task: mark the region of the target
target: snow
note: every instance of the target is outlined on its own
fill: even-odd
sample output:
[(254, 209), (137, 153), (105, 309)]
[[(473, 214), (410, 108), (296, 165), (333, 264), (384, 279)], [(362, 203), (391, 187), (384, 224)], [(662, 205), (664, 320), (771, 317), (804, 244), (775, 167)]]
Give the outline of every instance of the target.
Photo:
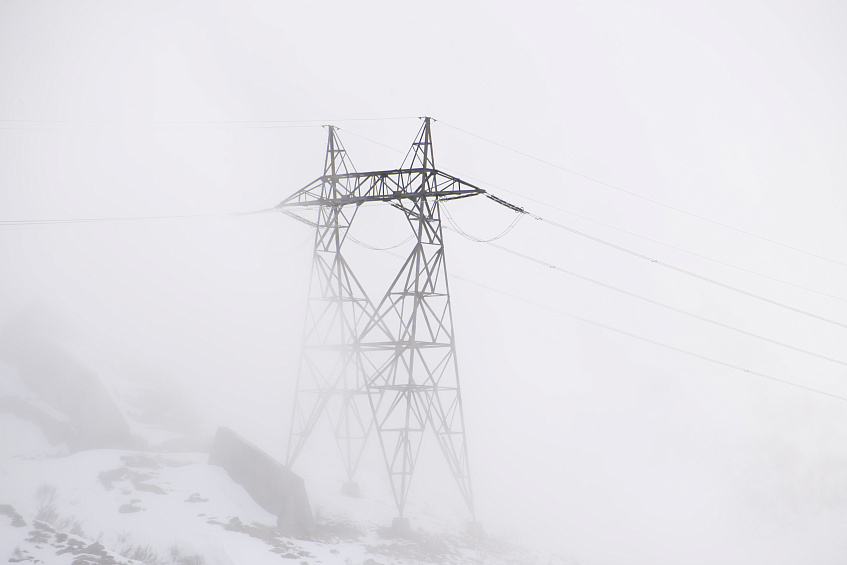
[(215, 422), (200, 417), (191, 404), (197, 400), (160, 376), (139, 377), (105, 361), (97, 373), (130, 428), (135, 449), (91, 449), (72, 452), (64, 441), (52, 444), (31, 415), (35, 411), (69, 427), (74, 423), (25, 384), (11, 365), (0, 363), (0, 561), (70, 565), (259, 565), (274, 563), (366, 565), (412, 563), (425, 564), (571, 562), (506, 541), (498, 532), (483, 538), (467, 534), (468, 512), (446, 469), (428, 468), (426, 450), (438, 448), (426, 443), (405, 514), (414, 527), (411, 537), (396, 537), (389, 527), (397, 512), (375, 437), (356, 476), (361, 496), (353, 499), (340, 493), (345, 473), (329, 430), (320, 427), (292, 470), (303, 476), (317, 528), (308, 535), (295, 535), (277, 529), (277, 517), (264, 510), (222, 468), (208, 464), (208, 449), (217, 424), (235, 424), (235, 430), (278, 460), (284, 459), (278, 429), (231, 398), (242, 418), (220, 414)]
[[(319, 530), (311, 536), (290, 537), (276, 529), (276, 517), (263, 510), (222, 468), (207, 465), (205, 453), (162, 453), (103, 449), (84, 451), (69, 455), (19, 454), (4, 457), (0, 465), (0, 502), (22, 517), (27, 526), (14, 525), (12, 516), (0, 515), (0, 559), (21, 559), (26, 563), (80, 564), (79, 555), (95, 560), (90, 563), (201, 563), (205, 565), (279, 563), (281, 557), (303, 564), (444, 563), (500, 563), (515, 551), (532, 562), (531, 553), (519, 548), (511, 548), (493, 540), (485, 542), (463, 533), (463, 520), (426, 501), (411, 505), (409, 511), (416, 532), (412, 539), (395, 539), (386, 528), (395, 514), (393, 502), (385, 496), (378, 473), (362, 472), (362, 498), (351, 498), (341, 495), (335, 466), (323, 465), (324, 472), (310, 473), (306, 480)], [(91, 548), (95, 555), (70, 553), (68, 544), (74, 540), (78, 548)]]

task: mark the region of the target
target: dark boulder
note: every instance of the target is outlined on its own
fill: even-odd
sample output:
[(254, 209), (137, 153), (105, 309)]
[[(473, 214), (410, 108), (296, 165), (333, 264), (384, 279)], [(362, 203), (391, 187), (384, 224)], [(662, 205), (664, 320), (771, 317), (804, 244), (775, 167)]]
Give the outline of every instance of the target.
[(254, 445), (227, 428), (221, 426), (218, 430), (211, 449), (209, 464), (223, 467), (234, 481), (243, 486), (248, 493), (262, 508), (278, 517), (278, 527), (285, 530), (306, 533), (313, 531), (315, 526), (303, 479)]

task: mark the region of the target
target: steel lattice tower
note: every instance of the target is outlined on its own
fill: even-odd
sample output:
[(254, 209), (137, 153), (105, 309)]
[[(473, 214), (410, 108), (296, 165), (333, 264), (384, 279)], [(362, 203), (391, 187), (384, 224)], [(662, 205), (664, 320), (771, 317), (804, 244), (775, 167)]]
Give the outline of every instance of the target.
[[(474, 509), (469, 466), (439, 202), (482, 194), (486, 191), (435, 169), (430, 118), (426, 118), (400, 169), (356, 173), (338, 137), (336, 128), (329, 126), (324, 174), (279, 204), (276, 208), (316, 228), (309, 300), (286, 465), (293, 465), (320, 417), (327, 414), (342, 452), (350, 486), (371, 429), (376, 428), (401, 521), (425, 430), (432, 429), (472, 516)], [(341, 251), (359, 205), (368, 202), (386, 202), (403, 212), (417, 241), (378, 305), (371, 302)], [(319, 208), (316, 222), (294, 212), (307, 207)]]

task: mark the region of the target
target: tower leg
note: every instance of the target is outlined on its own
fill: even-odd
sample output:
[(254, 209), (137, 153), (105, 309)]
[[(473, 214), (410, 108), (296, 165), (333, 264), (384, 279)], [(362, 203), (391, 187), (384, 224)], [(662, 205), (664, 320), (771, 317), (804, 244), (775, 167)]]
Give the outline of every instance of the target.
[[(373, 425), (371, 411), (366, 396), (365, 382), (358, 338), (366, 322), (373, 318), (374, 307), (342, 254), (342, 246), (358, 208), (338, 201), (353, 188), (343, 175), (353, 169), (334, 127), (330, 126), (324, 172), (319, 188), (322, 199), (332, 203), (319, 206), (316, 228), (309, 298), (286, 461), (287, 466), (293, 466), (323, 414), (327, 414), (345, 466), (347, 483), (352, 483)], [(345, 489), (352, 493), (355, 489), (350, 486)]]
[(395, 206), (402, 208), (417, 239), (416, 244), (378, 306), (373, 320), (386, 324), (392, 339), (376, 341), (370, 334), (375, 328), (372, 322), (364, 329), (361, 349), (370, 362), (366, 383), (375, 424), (399, 515), (398, 520), (403, 520), (409, 490), (425, 429), (431, 426), (471, 514), (475, 514), (470, 479), (463, 413), (442, 231), (438, 200), (430, 195), (436, 192), (434, 176), (427, 171), (434, 166), (428, 118), (413, 145), (404, 193), (421, 195), (398, 201)]

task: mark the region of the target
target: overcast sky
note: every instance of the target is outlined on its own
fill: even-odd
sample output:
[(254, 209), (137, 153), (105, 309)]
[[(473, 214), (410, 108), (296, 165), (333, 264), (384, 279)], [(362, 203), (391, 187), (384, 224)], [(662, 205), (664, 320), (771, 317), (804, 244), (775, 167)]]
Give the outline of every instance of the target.
[[(689, 271), (842, 324), (847, 323), (847, 163), (846, 5), (839, 2), (427, 2), (3, 2), (0, 14), (0, 221), (243, 213), (269, 208), (322, 173), (326, 134), (320, 125), (334, 122), (358, 170), (398, 167), (420, 124), (418, 116), (432, 116), (437, 165), (543, 217)], [(568, 317), (573, 315), (800, 385), (847, 397), (846, 367), (707, 324), (448, 232), (447, 253), (472, 467), (481, 520), (491, 532), (511, 527), (536, 543), (553, 545), (587, 563), (842, 563), (847, 553), (847, 402), (697, 359)], [(62, 338), (106, 378), (133, 374), (161, 378), (186, 390), (210, 427), (227, 423), (279, 456), (284, 452), (311, 258), (311, 229), (279, 214), (61, 226), (0, 226), (0, 324), (35, 304), (46, 304), (72, 327)], [(722, 288), (525, 216), (498, 244), (542, 261), (707, 318), (845, 362), (846, 328)], [(446, 205), (456, 224), (471, 235), (489, 239), (511, 224), (515, 213), (476, 197)], [(385, 248), (405, 239), (407, 226), (384, 210), (368, 210), (355, 220), (358, 239)], [(355, 267), (376, 295), (393, 258), (357, 249)]]

